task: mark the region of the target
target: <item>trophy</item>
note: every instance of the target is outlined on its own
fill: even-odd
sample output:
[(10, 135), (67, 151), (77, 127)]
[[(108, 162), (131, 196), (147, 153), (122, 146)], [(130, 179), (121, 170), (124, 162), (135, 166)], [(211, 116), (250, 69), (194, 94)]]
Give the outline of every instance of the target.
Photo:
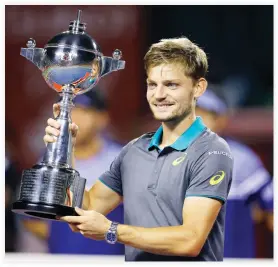
[(71, 110), (73, 106), (73, 99), (95, 87), (100, 78), (114, 71), (124, 69), (126, 61), (120, 60), (122, 55), (121, 51), (117, 49), (114, 51), (112, 57), (103, 56), (99, 47), (95, 40), (85, 33), (85, 23), (81, 23), (81, 10), (79, 10), (77, 20), (70, 22), (68, 30), (57, 35), (48, 41), (44, 48), (36, 48), (36, 42), (31, 37), (27, 43), (27, 48), (21, 48), (21, 55), (36, 65), (42, 72), (42, 76), (50, 87), (59, 93), (62, 98), (60, 105), (60, 114), (56, 119), (60, 124), (60, 135), (55, 143), (48, 143), (47, 148), (41, 163), (35, 165), (31, 168), (23, 171), (18, 200), (12, 204), (12, 211), (17, 213), (40, 218), (54, 220), (58, 220), (56, 216), (77, 215), (73, 207), (82, 207), (82, 204), (86, 181), (86, 179), (81, 177), (78, 171), (72, 168), (72, 143), (69, 125), (71, 122)]

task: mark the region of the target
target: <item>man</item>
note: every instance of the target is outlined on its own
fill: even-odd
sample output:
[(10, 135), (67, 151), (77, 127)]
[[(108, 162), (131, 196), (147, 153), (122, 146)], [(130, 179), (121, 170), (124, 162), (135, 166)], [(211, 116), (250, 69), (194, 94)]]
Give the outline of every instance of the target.
[[(227, 203), (226, 220), (225, 243), (224, 257), (237, 258), (255, 258), (255, 241), (254, 218), (252, 218), (252, 213), (259, 210), (252, 204), (257, 203), (257, 207), (268, 212), (273, 209), (273, 190), (270, 175), (263, 165), (258, 156), (247, 146), (231, 138), (225, 138), (229, 145), (234, 157), (234, 163), (233, 180)], [(226, 126), (228, 115), (228, 108), (224, 101), (212, 91), (208, 90), (198, 99), (196, 113), (201, 116), (208, 127), (216, 133), (221, 134)], [(271, 213), (265, 217), (270, 226)]]
[[(98, 240), (105, 240), (112, 245), (118, 242), (125, 244), (125, 257), (127, 261), (221, 261), (223, 257), (224, 228), (226, 201), (231, 183), (233, 160), (228, 146), (225, 141), (209, 130), (203, 123), (200, 117), (196, 118), (195, 113), (196, 100), (205, 92), (207, 85), (205, 77), (208, 66), (206, 54), (203, 50), (186, 38), (162, 40), (158, 43), (151, 46), (145, 57), (145, 66), (147, 74), (147, 99), (154, 116), (157, 120), (161, 121), (161, 126), (156, 133), (147, 133), (127, 144), (111, 165), (110, 170), (101, 175), (98, 182), (84, 195), (83, 209), (75, 209), (80, 216), (65, 216), (60, 219), (68, 222), (72, 230), (80, 233), (86, 237)], [(105, 217), (108, 212), (118, 206), (124, 200), (124, 224), (113, 223)], [(54, 142), (59, 135), (59, 123), (53, 119), (49, 119), (44, 142)], [(71, 129), (74, 140), (77, 135), (78, 126), (72, 122)], [(209, 153), (215, 149), (227, 153), (218, 155)], [(59, 105), (54, 105), (54, 112), (55, 117), (59, 112)]]
[[(72, 120), (78, 123), (80, 131), (76, 140), (75, 149), (75, 169), (79, 171), (80, 175), (86, 179), (86, 190), (92, 187), (98, 177), (109, 167), (111, 163), (120, 152), (120, 147), (113, 142), (104, 137), (104, 130), (109, 122), (109, 118), (107, 110), (107, 104), (104, 96), (99, 87), (87, 93), (79, 96), (74, 99), (75, 106), (72, 111)], [(41, 237), (48, 241), (48, 248), (50, 253), (59, 254), (124, 254), (124, 247), (121, 243), (115, 246), (111, 246), (105, 242), (98, 242), (73, 233), (66, 223), (53, 221), (47, 225), (45, 220), (37, 220), (36, 225), (42, 225), (38, 228)], [(116, 209), (109, 214), (109, 219), (123, 222), (123, 206), (119, 205)], [(33, 223), (29, 228), (34, 232), (35, 228)]]

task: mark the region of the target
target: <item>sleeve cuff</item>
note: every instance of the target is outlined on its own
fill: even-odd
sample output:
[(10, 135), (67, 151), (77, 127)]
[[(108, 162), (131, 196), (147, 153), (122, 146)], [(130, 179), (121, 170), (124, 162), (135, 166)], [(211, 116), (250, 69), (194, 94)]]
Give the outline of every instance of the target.
[(215, 192), (203, 191), (201, 192), (192, 192), (186, 193), (185, 198), (188, 197), (194, 196), (199, 197), (204, 197), (216, 199), (222, 201), (224, 203), (225, 203), (227, 199), (225, 196), (218, 194), (213, 193)]
[(118, 190), (110, 185), (105, 181), (101, 178), (99, 178), (100, 183), (101, 182), (106, 186), (121, 196), (123, 196), (122, 192), (119, 191), (121, 190)]

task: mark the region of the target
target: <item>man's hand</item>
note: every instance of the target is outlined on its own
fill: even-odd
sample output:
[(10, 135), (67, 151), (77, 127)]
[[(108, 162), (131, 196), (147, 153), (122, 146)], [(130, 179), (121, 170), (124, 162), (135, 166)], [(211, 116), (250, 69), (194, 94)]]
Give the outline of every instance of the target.
[(111, 223), (111, 221), (109, 220), (103, 215), (97, 212), (92, 210), (88, 211), (86, 211), (76, 207), (75, 209), (78, 215), (81, 215), (79, 216), (65, 216), (60, 218), (61, 221), (64, 221), (69, 223), (71, 228), (73, 232), (79, 232), (83, 235), (88, 238), (91, 238), (95, 240), (104, 240), (105, 238), (105, 233), (109, 230)]
[[(45, 133), (46, 133), (43, 139), (46, 145), (48, 144), (46, 143), (51, 143), (56, 142), (57, 138), (60, 134), (60, 123), (56, 120), (52, 118), (49, 118), (47, 122), (48, 126), (45, 129)], [(74, 148), (74, 146), (76, 142), (76, 138), (78, 131), (78, 127), (75, 123), (71, 123), (69, 127), (72, 135), (72, 144)], [(57, 117), (60, 113), (60, 105), (58, 104), (54, 104), (53, 106), (53, 110), (54, 118), (58, 118)]]

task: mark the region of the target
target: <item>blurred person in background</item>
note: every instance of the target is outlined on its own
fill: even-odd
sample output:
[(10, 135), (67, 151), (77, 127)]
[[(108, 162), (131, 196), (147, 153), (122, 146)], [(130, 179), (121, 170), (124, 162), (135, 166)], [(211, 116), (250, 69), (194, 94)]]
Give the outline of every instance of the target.
[[(106, 99), (99, 88), (95, 88), (85, 94), (77, 96), (74, 100), (74, 107), (72, 111), (72, 120), (78, 123), (79, 128), (79, 132), (74, 151), (75, 159), (74, 167), (80, 174), (80, 176), (87, 179), (86, 186), (87, 190), (91, 188), (100, 175), (109, 167), (111, 163), (120, 152), (120, 146), (108, 139), (104, 137), (104, 131), (109, 122)], [(28, 220), (28, 229), (45, 240), (48, 244), (48, 252), (56, 254), (124, 254), (124, 246), (120, 244), (112, 246), (104, 242), (97, 242), (91, 239), (87, 239), (84, 236), (73, 233), (67, 223), (56, 221), (48, 221), (36, 219)], [(123, 206), (121, 204), (107, 216), (112, 220), (123, 222)]]
[[(226, 223), (224, 257), (235, 258), (255, 258), (256, 249), (254, 222), (263, 216), (265, 218), (270, 229), (272, 224), (273, 216), (273, 187), (272, 178), (269, 173), (265, 168), (259, 157), (247, 146), (226, 136), (225, 139), (229, 145), (234, 157), (234, 163), (233, 180), (228, 198), (226, 216)], [(213, 131), (221, 135), (227, 124), (228, 120), (228, 108), (224, 100), (211, 90), (207, 89), (205, 93), (198, 99), (197, 104), (196, 113), (203, 118), (206, 125)], [(219, 153), (219, 151), (213, 151), (213, 153)]]

